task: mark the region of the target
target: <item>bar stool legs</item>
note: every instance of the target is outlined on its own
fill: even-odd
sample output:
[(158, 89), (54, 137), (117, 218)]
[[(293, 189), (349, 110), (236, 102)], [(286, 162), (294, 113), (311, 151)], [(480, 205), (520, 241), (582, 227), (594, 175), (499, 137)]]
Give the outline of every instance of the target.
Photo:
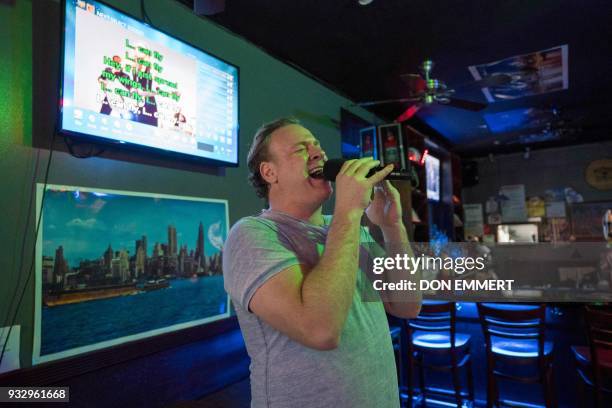
[(461, 386), (459, 374), (459, 369), (457, 365), (456, 357), (453, 355), (451, 359), (452, 363), (451, 371), (452, 375), (455, 398), (458, 407), (462, 407)]
[(546, 371), (545, 377), (543, 382), (544, 386), (544, 393), (546, 405), (547, 408), (557, 408), (556, 394), (554, 388), (554, 378), (553, 373), (552, 366), (549, 366)]
[(468, 388), (468, 395), (469, 401), (473, 402), (475, 401), (475, 397), (473, 379), (473, 375), (471, 359), (466, 363), (466, 365), (468, 376), (467, 380)]
[(492, 356), (487, 356), (487, 408), (491, 408), (495, 405), (498, 405), (498, 391), (497, 380), (494, 374), (494, 362)]
[(419, 362), (419, 383), (421, 394), (421, 406), (425, 408), (426, 400), (426, 389), (424, 372), (423, 367), (424, 360), (423, 359), (423, 355), (424, 354), (420, 353), (418, 358)]
[[(470, 349), (471, 337), (468, 333), (456, 332), (456, 306), (454, 302), (429, 300), (423, 302), (419, 316), (409, 321), (407, 328), (409, 343), (409, 368), (418, 370), (421, 406), (426, 406), (428, 396), (439, 396), (447, 400), (454, 401), (457, 407), (462, 407), (464, 403), (471, 404), (474, 397)], [(425, 369), (429, 371), (449, 373), (451, 377), (452, 383), (452, 390), (427, 387), (425, 379)], [(468, 375), (467, 383), (468, 389), (467, 393), (462, 386), (462, 370)], [(471, 402), (465, 400), (468, 395)]]
[[(449, 370), (452, 375), (452, 379), (453, 389), (452, 393), (446, 394), (454, 396), (455, 402), (457, 407), (463, 407), (465, 403), (469, 406), (474, 404), (475, 393), (474, 389), (472, 365), (471, 360), (467, 360), (463, 365), (458, 365), (454, 361)], [(418, 370), (418, 376), (420, 395), (420, 406), (424, 408), (427, 404), (428, 391), (425, 379), (425, 367), (423, 354), (419, 353), (413, 359), (413, 364), (409, 364), (408, 371), (408, 378), (411, 379), (414, 377), (414, 369)], [(467, 400), (465, 391), (462, 392), (461, 373), (464, 364), (467, 377)], [(414, 391), (411, 385), (408, 389), (408, 398), (410, 401), (410, 407), (413, 407), (414, 395)]]

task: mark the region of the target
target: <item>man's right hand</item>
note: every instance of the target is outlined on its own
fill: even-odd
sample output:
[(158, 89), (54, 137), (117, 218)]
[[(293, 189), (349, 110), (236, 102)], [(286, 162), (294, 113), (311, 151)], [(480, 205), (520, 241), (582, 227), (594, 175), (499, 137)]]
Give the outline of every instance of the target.
[(365, 158), (349, 160), (344, 163), (339, 172), (336, 178), (336, 198), (334, 215), (343, 214), (360, 219), (364, 211), (370, 203), (373, 186), (383, 180), (393, 169), (393, 165), (387, 166), (370, 177), (366, 177), (370, 170), (378, 166), (381, 161), (375, 160), (371, 157), (365, 157)]

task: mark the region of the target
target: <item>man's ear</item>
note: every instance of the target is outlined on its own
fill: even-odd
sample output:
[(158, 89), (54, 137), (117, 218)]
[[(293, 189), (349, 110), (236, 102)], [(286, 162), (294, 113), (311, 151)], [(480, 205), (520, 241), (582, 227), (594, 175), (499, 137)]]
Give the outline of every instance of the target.
[(278, 179), (277, 170), (276, 172), (276, 167), (273, 162), (264, 161), (260, 163), (259, 171), (262, 177), (268, 184), (273, 184), (277, 183)]

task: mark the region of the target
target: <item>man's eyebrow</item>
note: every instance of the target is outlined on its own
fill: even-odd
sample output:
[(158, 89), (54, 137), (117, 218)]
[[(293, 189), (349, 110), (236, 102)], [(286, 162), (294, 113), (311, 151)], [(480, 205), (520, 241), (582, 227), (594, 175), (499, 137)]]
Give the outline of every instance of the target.
[(316, 145), (320, 145), (320, 143), (318, 139), (309, 139), (311, 140), (307, 140), (295, 143), (292, 147), (293, 148), (295, 148), (299, 146), (305, 145), (312, 141), (313, 144)]

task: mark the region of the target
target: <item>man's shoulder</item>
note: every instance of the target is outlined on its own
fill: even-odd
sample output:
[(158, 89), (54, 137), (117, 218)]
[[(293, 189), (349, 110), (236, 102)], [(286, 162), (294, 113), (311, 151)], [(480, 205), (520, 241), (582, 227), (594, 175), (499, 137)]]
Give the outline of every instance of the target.
[(273, 232), (276, 228), (273, 222), (260, 216), (248, 216), (240, 219), (235, 223), (234, 223), (229, 232), (228, 237), (228, 242), (246, 237), (256, 237), (261, 234), (267, 232)]
[(261, 216), (247, 216), (238, 220), (231, 228), (230, 233), (233, 231), (240, 231), (248, 229), (274, 228), (274, 222), (268, 219)]

